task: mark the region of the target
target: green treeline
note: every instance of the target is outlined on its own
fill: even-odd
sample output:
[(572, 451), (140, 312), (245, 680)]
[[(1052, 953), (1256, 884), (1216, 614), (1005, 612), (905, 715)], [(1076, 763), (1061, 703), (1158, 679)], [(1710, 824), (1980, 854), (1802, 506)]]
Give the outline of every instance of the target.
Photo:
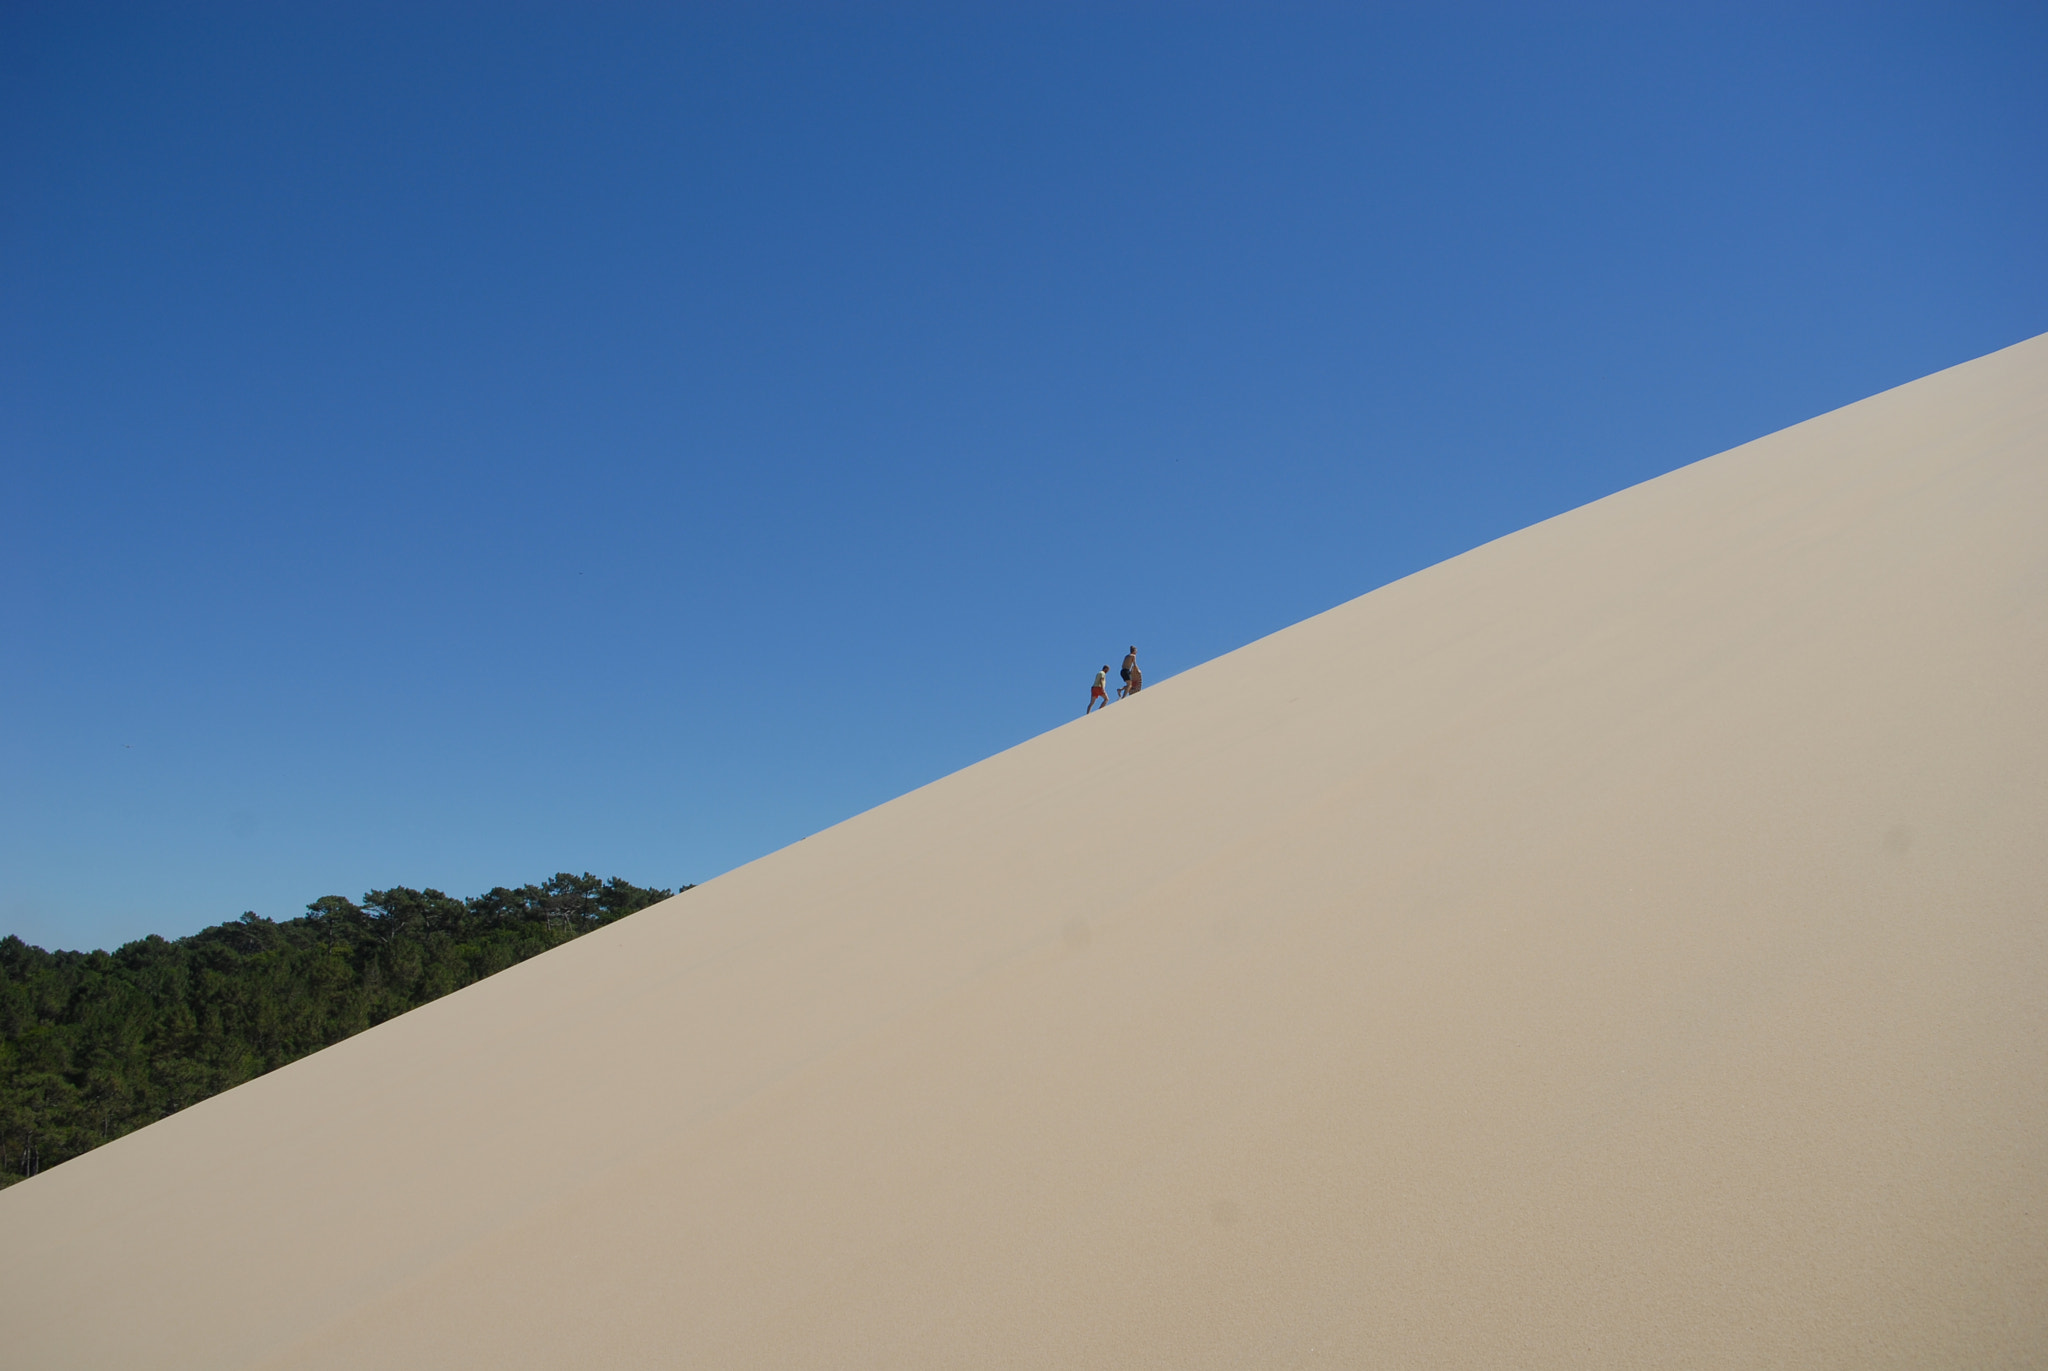
[(312, 902), (305, 916), (277, 922), (253, 914), (173, 941), (153, 935), (110, 952), (47, 952), (10, 935), (0, 943), (0, 1186), (5, 1186), (663, 899), (674, 892), (564, 873), (538, 885), (496, 889), (470, 900), (401, 887), (368, 893), (360, 904), (332, 895)]

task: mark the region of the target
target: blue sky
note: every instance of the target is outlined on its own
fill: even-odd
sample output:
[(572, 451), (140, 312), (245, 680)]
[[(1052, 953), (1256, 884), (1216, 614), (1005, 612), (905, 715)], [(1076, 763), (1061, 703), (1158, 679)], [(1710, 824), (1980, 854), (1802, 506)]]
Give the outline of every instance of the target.
[(1092, 671), (1134, 641), (1154, 681), (1496, 536), (1783, 426), (2048, 329), (2048, 11), (2037, 5), (1662, 7), (877, 6), (873, 7), (8, 5), (0, 19), (0, 929), (49, 946), (99, 946), (397, 883), (468, 894), (572, 868), (662, 885), (704, 879), (1078, 715)]

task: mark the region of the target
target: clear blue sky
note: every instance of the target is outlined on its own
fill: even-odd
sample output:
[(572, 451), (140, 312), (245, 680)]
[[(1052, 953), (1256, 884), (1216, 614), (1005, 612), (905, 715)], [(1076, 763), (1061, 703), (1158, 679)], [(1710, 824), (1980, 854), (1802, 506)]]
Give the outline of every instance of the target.
[(711, 876), (1078, 715), (1092, 671), (1134, 641), (1155, 681), (1476, 544), (1777, 428), (2048, 329), (2048, 8), (2032, 4), (1332, 8), (1255, 6), (523, 7), (12, 4), (0, 15), (0, 929), (49, 946), (101, 946), (396, 883), (468, 894), (573, 868), (664, 886)]

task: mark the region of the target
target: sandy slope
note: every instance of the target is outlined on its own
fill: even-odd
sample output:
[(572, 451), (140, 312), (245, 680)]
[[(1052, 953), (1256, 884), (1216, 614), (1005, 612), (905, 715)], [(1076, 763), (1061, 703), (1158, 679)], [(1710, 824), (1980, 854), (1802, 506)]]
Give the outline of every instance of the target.
[(690, 893), (0, 1194), (0, 1358), (10, 1367), (1992, 1366), (2048, 1363), (2048, 335), (1636, 487), (1380, 590), (793, 846)]

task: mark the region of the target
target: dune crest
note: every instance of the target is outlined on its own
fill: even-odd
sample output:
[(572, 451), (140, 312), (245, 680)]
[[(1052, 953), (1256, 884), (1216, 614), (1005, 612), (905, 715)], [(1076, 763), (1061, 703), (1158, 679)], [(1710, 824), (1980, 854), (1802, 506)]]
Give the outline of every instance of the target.
[(2023, 1366), (2048, 1354), (2048, 334), (1636, 486), (1385, 587), (834, 827), (690, 892), (0, 1193), (0, 1326), (18, 1367), (472, 1367)]

